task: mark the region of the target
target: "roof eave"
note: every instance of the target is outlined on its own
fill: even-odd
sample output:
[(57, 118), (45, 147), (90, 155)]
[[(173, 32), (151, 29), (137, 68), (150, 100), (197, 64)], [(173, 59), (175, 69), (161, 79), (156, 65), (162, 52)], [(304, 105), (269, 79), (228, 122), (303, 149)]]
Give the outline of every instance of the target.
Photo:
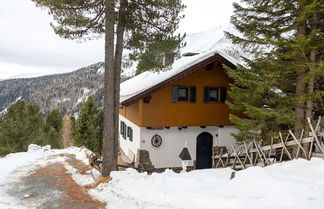
[(215, 60), (220, 62), (223, 63), (229, 67), (233, 69), (236, 69), (236, 65), (235, 65), (219, 54), (217, 52), (215, 55), (204, 60), (190, 67), (185, 70), (166, 80), (142, 92), (121, 102), (122, 107), (123, 106), (128, 106), (149, 95), (183, 78), (193, 73), (202, 68), (215, 61)]

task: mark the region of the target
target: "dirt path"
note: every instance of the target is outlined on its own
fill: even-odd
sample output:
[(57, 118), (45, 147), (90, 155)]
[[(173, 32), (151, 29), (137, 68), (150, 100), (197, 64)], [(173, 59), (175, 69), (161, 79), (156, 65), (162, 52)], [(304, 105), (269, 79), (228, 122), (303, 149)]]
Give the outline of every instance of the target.
[[(61, 163), (53, 163), (43, 167), (39, 168), (30, 175), (21, 179), (21, 181), (11, 187), (8, 192), (11, 195), (21, 199), (21, 204), (29, 208), (54, 209), (94, 209), (105, 208), (105, 204), (102, 203), (91, 198), (88, 194), (84, 192), (83, 188), (76, 183), (74, 181), (65, 168)], [(83, 162), (78, 160), (72, 155), (64, 156), (67, 157), (66, 162), (76, 168), (81, 175), (89, 169)]]

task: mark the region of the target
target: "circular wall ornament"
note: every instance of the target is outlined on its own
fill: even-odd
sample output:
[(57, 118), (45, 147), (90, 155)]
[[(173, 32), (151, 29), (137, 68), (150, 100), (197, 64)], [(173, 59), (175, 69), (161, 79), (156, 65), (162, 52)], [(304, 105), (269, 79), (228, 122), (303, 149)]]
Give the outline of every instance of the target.
[(162, 137), (159, 135), (155, 134), (152, 138), (151, 140), (151, 144), (155, 147), (157, 147), (161, 146), (162, 142)]

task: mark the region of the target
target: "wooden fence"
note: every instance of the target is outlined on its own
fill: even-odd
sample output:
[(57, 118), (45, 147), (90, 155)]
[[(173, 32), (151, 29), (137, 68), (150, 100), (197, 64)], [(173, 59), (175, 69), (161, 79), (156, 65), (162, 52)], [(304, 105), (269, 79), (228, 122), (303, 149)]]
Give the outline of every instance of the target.
[(308, 123), (310, 131), (310, 136), (306, 137), (303, 130), (299, 137), (295, 136), (292, 131), (289, 131), (285, 137), (280, 132), (278, 137), (274, 137), (268, 145), (262, 145), (264, 142), (253, 140), (248, 143), (244, 142), (241, 146), (220, 147), (216, 147), (213, 154), (213, 168), (227, 167), (231, 167), (236, 170), (244, 169), (248, 167), (259, 165), (260, 166), (266, 166), (275, 163), (281, 162), (285, 160), (290, 160), (302, 157), (309, 160), (312, 157), (319, 157), (324, 158), (324, 132), (323, 127), (320, 126), (321, 122), (321, 118), (319, 118), (314, 128), (309, 118), (308, 119)]

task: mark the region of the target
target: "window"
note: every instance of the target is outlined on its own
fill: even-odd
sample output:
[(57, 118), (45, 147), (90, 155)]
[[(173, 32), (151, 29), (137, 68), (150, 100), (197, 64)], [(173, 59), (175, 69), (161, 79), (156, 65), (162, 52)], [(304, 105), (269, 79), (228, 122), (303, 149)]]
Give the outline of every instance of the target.
[(204, 87), (204, 102), (218, 102), (225, 103), (226, 99), (226, 87)]
[(172, 100), (173, 102), (186, 101), (195, 102), (196, 100), (196, 87), (194, 86), (189, 87), (183, 86), (173, 86), (172, 89)]
[(218, 101), (218, 88), (209, 88), (209, 93), (208, 97), (209, 101), (214, 101), (214, 102)]
[(126, 127), (127, 127), (125, 123), (126, 122), (121, 121), (120, 126), (120, 134), (124, 137), (122, 138), (126, 139)]
[(219, 88), (215, 87), (204, 87), (204, 102), (216, 102), (218, 101), (218, 97), (219, 93), (218, 94)]
[(132, 140), (133, 142), (133, 129), (131, 127), (127, 127), (127, 136), (131, 142)]
[(178, 90), (178, 101), (188, 101), (188, 88), (186, 87), (179, 87)]

